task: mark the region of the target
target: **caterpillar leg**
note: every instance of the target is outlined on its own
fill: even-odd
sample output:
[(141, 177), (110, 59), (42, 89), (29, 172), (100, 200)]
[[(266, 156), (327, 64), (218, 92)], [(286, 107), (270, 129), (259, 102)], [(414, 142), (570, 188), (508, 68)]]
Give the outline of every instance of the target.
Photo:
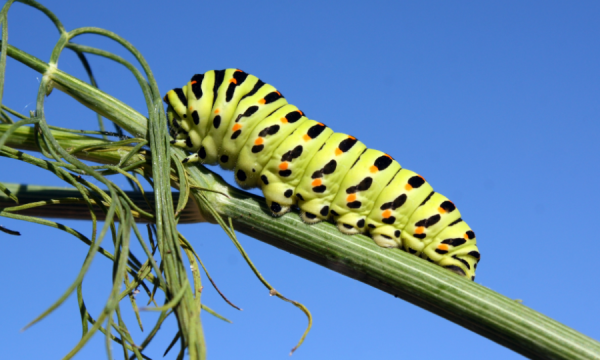
[[(188, 151), (193, 151), (193, 148), (190, 143), (190, 137), (185, 138), (187, 139), (179, 139), (171, 140), (171, 144), (177, 147), (182, 148)], [(182, 160), (182, 163), (191, 163), (198, 162), (201, 160), (198, 154), (198, 152), (194, 152), (194, 153), (188, 156)]]
[(293, 195), (294, 189), (290, 186), (284, 183), (278, 183), (272, 182), (267, 185), (263, 184), (262, 189), (266, 199), (267, 204), (272, 213), (273, 216), (279, 217), (285, 214), (291, 210), (291, 206), (295, 204), (295, 199)]
[(320, 222), (323, 221), (323, 220), (316, 215), (310, 212), (304, 211), (303, 210), (300, 212), (300, 216), (302, 220), (302, 221), (308, 224), (315, 224)]
[(340, 216), (335, 219), (336, 224), (339, 231), (345, 234), (352, 235), (366, 232), (365, 231), (365, 218), (358, 214), (351, 212), (347, 213), (347, 214)]
[(188, 150), (187, 139), (187, 138), (185, 139), (181, 139), (171, 140), (171, 144), (177, 147), (182, 148)]
[(330, 207), (329, 207), (328, 203), (318, 198), (314, 198), (307, 201), (304, 198), (300, 193), (296, 193), (296, 197), (298, 201), (298, 205), (301, 211), (300, 214), (301, 218), (305, 223), (310, 224), (314, 224), (328, 219)]
[(396, 229), (390, 225), (386, 225), (373, 229), (371, 229), (370, 232), (372, 238), (376, 244), (382, 247), (389, 248), (402, 248), (401, 231)]
[(278, 202), (270, 200), (267, 197), (267, 204), (272, 213), (273, 217), (278, 217), (283, 215), (290, 211), (291, 207), (287, 205), (278, 203)]
[(190, 163), (199, 162), (200, 160), (200, 158), (197, 153), (195, 153), (187, 157), (182, 160), (182, 163)]

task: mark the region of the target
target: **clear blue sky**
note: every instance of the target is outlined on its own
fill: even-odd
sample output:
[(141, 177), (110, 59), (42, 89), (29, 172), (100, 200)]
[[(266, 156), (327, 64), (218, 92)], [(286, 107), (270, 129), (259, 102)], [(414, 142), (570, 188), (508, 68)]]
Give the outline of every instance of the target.
[[(151, 66), (163, 93), (184, 84), (193, 74), (236, 66), (276, 86), (291, 103), (335, 130), (353, 134), (369, 146), (390, 153), (406, 168), (422, 173), (436, 190), (453, 199), (476, 233), (482, 255), (477, 282), (549, 316), (593, 338), (600, 339), (598, 244), (600, 125), (600, 2), (590, 1), (385, 2), (379, 1), (212, 2), (108, 1), (45, 1), (69, 30), (84, 26), (102, 27), (116, 32), (140, 49)], [(520, 356), (480, 336), (385, 293), (240, 234), (239, 239), (265, 277), (283, 294), (305, 304), (315, 317), (314, 326), (304, 345), (294, 354), (293, 359), (439, 359), (516, 359)], [(18, 330), (52, 303), (72, 281), (85, 256), (86, 247), (60, 231), (2, 218), (0, 224), (22, 232), (21, 238), (1, 234), (3, 286), (0, 346), (3, 358), (60, 358), (76, 344), (81, 333), (75, 296), (43, 322), (21, 334)], [(305, 317), (292, 306), (269, 296), (228, 239), (215, 225), (181, 226), (181, 231), (191, 240), (223, 292), (245, 311), (233, 310), (205, 283), (204, 302), (235, 322), (228, 324), (205, 314), (203, 318), (210, 359), (284, 359), (305, 328)], [(17, 4), (9, 14), (9, 42), (47, 61), (58, 36), (48, 19), (27, 6)], [(132, 76), (120, 67), (96, 58), (90, 58), (101, 89), (144, 112), (143, 98)], [(9, 59), (4, 102), (24, 114), (33, 108), (40, 75)], [(79, 129), (96, 129), (94, 114), (56, 89), (46, 102), (49, 123)], [(99, 256), (84, 284), (87, 305), (96, 316), (109, 293), (110, 263)], [(64, 184), (13, 160), (0, 159), (0, 181), (53, 185)], [(158, 359), (176, 331), (173, 322), (166, 324), (149, 354)], [(105, 359), (104, 337), (98, 335), (82, 352), (79, 359)], [(83, 70), (73, 53), (65, 52), (58, 67), (84, 79)], [(93, 35), (77, 38), (77, 42), (117, 51), (118, 47)], [(82, 232), (90, 232), (87, 222), (64, 222)], [(151, 328), (153, 315), (145, 315), (144, 325)]]

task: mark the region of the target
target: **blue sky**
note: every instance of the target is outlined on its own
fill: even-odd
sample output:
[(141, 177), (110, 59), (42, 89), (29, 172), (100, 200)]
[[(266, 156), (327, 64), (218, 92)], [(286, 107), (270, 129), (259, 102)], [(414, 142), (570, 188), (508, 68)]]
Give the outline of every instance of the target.
[[(87, 25), (110, 29), (133, 43), (146, 57), (163, 93), (188, 81), (192, 74), (231, 67), (241, 68), (276, 86), (292, 104), (335, 130), (354, 135), (369, 146), (389, 153), (407, 168), (422, 174), (438, 191), (452, 199), (476, 233), (482, 257), (476, 281), (598, 340), (600, 318), (597, 257), (598, 235), (600, 112), (600, 2), (512, 1), (329, 2), (317, 1), (287, 2), (132, 2), (106, 0), (102, 2), (44, 1), (69, 30)], [(521, 356), (459, 326), (376, 289), (240, 234), (240, 241), (264, 276), (283, 294), (305, 304), (315, 317), (313, 329), (294, 359), (422, 358), (517, 359)], [(17, 238), (0, 233), (4, 294), (0, 303), (4, 310), (0, 338), (3, 358), (60, 358), (76, 344), (81, 333), (75, 296), (40, 324), (20, 334), (19, 329), (48, 307), (68, 287), (84, 259), (87, 247), (60, 231), (2, 218), (0, 224), (23, 233)], [(305, 328), (305, 317), (291, 305), (270, 297), (222, 231), (215, 225), (199, 224), (180, 227), (193, 244), (223, 292), (245, 311), (239, 312), (225, 304), (206, 283), (203, 298), (207, 305), (234, 321), (231, 325), (205, 314), (203, 318), (210, 359), (284, 359)], [(46, 61), (58, 37), (50, 22), (33, 9), (18, 3), (9, 13), (9, 42)], [(132, 76), (118, 66), (94, 57), (90, 59), (101, 89), (145, 113), (143, 98)], [(33, 106), (41, 75), (9, 59), (4, 103), (26, 114)], [(51, 124), (80, 129), (96, 129), (94, 114), (56, 89), (47, 100), (47, 118)], [(110, 290), (110, 262), (98, 257), (83, 285), (90, 312), (97, 316)], [(47, 174), (3, 157), (0, 161), (0, 182), (63, 186), (61, 180), (44, 178)], [(77, 358), (105, 359), (104, 337), (96, 336)], [(176, 330), (170, 321), (148, 353), (158, 359)], [(66, 51), (59, 62), (60, 69), (85, 79), (84, 71), (74, 55)], [(125, 53), (110, 42), (92, 35), (78, 38), (76, 42)], [(90, 223), (65, 221), (67, 225), (89, 234)], [(154, 314), (144, 314), (144, 325), (151, 328)], [(218, 170), (231, 183), (232, 175)]]

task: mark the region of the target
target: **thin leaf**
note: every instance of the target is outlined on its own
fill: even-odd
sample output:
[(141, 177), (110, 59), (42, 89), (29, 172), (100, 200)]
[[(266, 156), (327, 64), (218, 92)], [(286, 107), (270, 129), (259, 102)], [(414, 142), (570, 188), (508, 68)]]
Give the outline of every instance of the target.
[(1, 225), (0, 226), (0, 231), (1, 231), (10, 235), (20, 236), (21, 235), (20, 232), (8, 229)]

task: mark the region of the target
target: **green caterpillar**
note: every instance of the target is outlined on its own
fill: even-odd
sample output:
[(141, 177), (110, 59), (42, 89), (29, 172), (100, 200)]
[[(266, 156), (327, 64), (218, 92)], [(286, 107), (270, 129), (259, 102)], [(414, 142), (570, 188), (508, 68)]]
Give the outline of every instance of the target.
[(238, 69), (226, 69), (197, 74), (183, 87), (170, 90), (163, 99), (168, 105), (167, 112), (173, 144), (192, 152), (183, 162), (200, 162), (213, 165), (218, 163), (224, 169), (234, 170), (237, 183), (243, 188), (260, 187), (274, 216), (284, 215), (294, 205), (299, 206), (301, 219), (309, 224), (332, 219), (340, 231), (346, 234), (369, 233), (375, 242), (382, 247), (399, 248), (433, 262), (458, 274), (474, 280), (476, 267), (480, 257), (474, 233), (462, 219), (454, 204), (444, 196), (435, 192), (422, 176), (403, 168), (390, 156), (377, 150), (369, 149), (354, 137), (335, 132), (323, 124), (309, 119), (296, 106), (289, 104), (279, 91), (255, 77)]

